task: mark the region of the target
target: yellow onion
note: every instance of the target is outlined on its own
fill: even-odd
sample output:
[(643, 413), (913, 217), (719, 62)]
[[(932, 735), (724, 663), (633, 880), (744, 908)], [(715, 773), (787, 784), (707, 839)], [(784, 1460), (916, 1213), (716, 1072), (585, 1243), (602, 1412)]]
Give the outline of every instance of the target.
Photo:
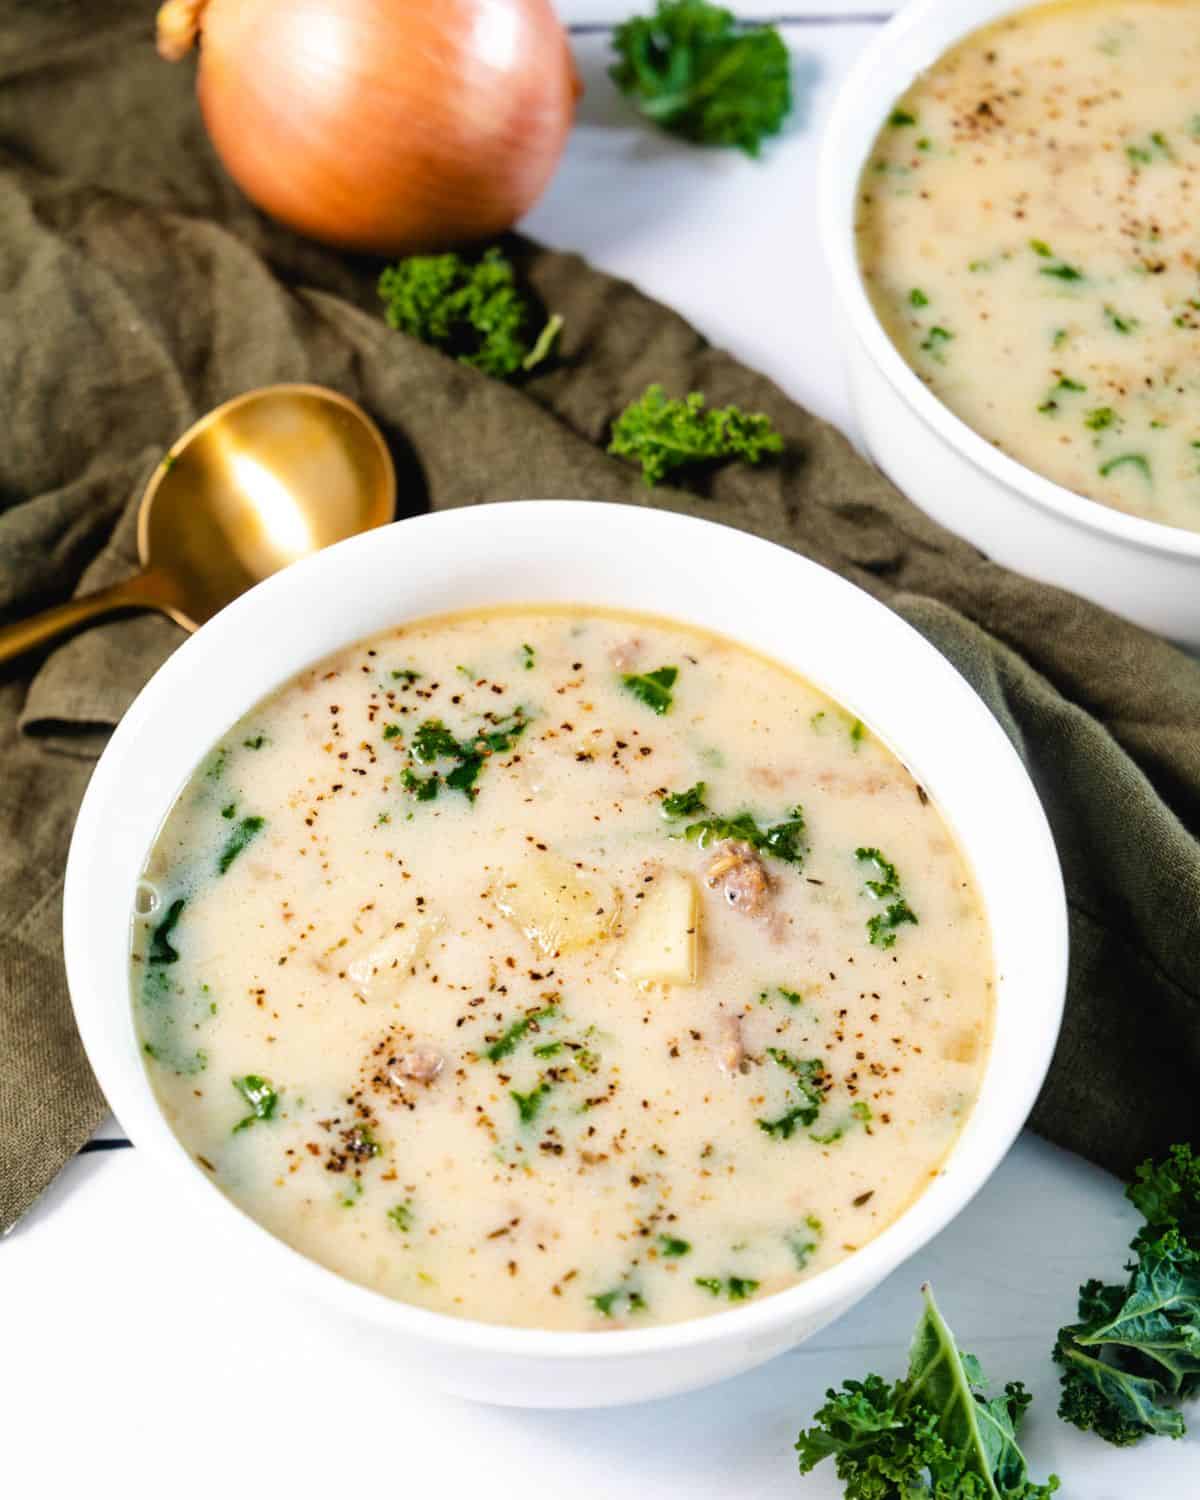
[(198, 98), (207, 131), (226, 169), (249, 198), (274, 218), (315, 239), (352, 249), (399, 253), (488, 238), (511, 226), (541, 196), (560, 158), (580, 90), (566, 38), (549, 0), (168, 0), (158, 14), (158, 50), (172, 62), (184, 56), (199, 36)]

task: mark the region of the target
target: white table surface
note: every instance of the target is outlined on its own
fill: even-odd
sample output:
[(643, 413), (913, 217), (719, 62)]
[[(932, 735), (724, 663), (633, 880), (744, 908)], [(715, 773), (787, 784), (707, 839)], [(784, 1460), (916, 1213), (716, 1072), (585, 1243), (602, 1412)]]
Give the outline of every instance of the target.
[[(789, 1355), (712, 1390), (636, 1408), (567, 1414), (472, 1407), (397, 1376), (383, 1348), (354, 1339), (326, 1313), (283, 1292), (243, 1283), (219, 1222), (200, 1222), (109, 1122), (0, 1249), (0, 1473), (13, 1500), (75, 1494), (127, 1497), (245, 1494), (293, 1500), (357, 1491), (492, 1499), (833, 1500), (841, 1493), (831, 1471), (798, 1478), (791, 1445), (831, 1384), (872, 1371), (901, 1374), (922, 1280), (931, 1279), (954, 1329), (997, 1380), (1024, 1379), (1037, 1397), (1025, 1440), (1035, 1473), (1059, 1472), (1065, 1500), (1190, 1500), (1200, 1494), (1200, 1410), (1193, 1409), (1193, 1436), (1118, 1452), (1055, 1419), (1057, 1380), (1048, 1356), (1056, 1326), (1070, 1318), (1079, 1281), (1118, 1273), (1135, 1217), (1112, 1178), (1026, 1134), (972, 1205), (932, 1244), (840, 1322)], [(549, 244), (575, 250), (678, 308), (712, 340), (768, 373), (799, 402), (851, 428), (813, 219), (817, 140), (840, 78), (878, 27), (880, 6), (848, 0), (792, 0), (784, 30), (794, 55), (798, 100), (793, 126), (761, 163), (679, 145), (637, 124), (608, 84), (606, 23), (629, 13), (633, 0), (560, 0), (588, 91), (559, 176), (524, 227)]]

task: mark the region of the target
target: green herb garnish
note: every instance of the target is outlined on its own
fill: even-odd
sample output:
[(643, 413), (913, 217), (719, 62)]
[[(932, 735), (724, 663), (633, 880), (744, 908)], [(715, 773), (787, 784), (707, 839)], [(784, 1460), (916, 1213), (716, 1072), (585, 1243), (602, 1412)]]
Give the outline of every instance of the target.
[(261, 816), (250, 816), (240, 820), (230, 835), (223, 848), (217, 863), (218, 874), (225, 875), (233, 863), (265, 825), (265, 818)]
[(388, 723), (383, 727), (382, 736), (385, 741), (390, 741), (401, 737), (403, 733), (402, 727), (398, 724), (394, 723)]
[(613, 1318), (620, 1309), (627, 1313), (641, 1312), (646, 1310), (647, 1304), (641, 1293), (635, 1289), (625, 1285), (621, 1285), (603, 1293), (594, 1295), (589, 1298), (595, 1308), (606, 1318)]
[(510, 1090), (510, 1095), (517, 1107), (520, 1124), (525, 1125), (533, 1123), (539, 1114), (546, 1096), (551, 1092), (551, 1085), (545, 1081), (541, 1081), (536, 1087), (527, 1093), (523, 1094), (515, 1090)]
[(800, 1433), (796, 1446), (802, 1474), (832, 1457), (846, 1500), (1047, 1500), (1060, 1486), (1054, 1475), (1044, 1485), (1032, 1482), (1016, 1433), (1031, 1398), (1019, 1383), (1006, 1384), (1003, 1394), (991, 1395), (979, 1361), (961, 1352), (926, 1286), (924, 1312), (911, 1345), (907, 1376), (891, 1386), (876, 1374), (845, 1382), (839, 1390), (830, 1389), (810, 1428)]
[(437, 797), (440, 786), (440, 779), (436, 772), (424, 778), (418, 776), (408, 767), (401, 772), (401, 786), (419, 801), (430, 801)]
[(794, 1100), (783, 1114), (773, 1119), (758, 1118), (756, 1122), (765, 1133), (774, 1138), (785, 1140), (790, 1139), (798, 1127), (807, 1128), (815, 1122), (823, 1103), (822, 1087), (827, 1076), (822, 1062), (818, 1059), (799, 1060), (784, 1049), (767, 1048), (768, 1057), (790, 1075), (789, 1087)]
[(706, 810), (704, 799), (706, 787), (704, 782), (700, 781), (684, 791), (670, 794), (663, 798), (661, 805), (661, 812), (664, 818), (672, 820)]
[(685, 1240), (668, 1235), (658, 1235), (658, 1242), (660, 1253), (664, 1258), (680, 1258), (687, 1255), (691, 1249), (690, 1243)]
[(418, 671), (411, 669), (400, 669), (391, 671), (391, 679), (402, 681), (410, 685), (418, 680), (422, 679), (423, 674)]
[(1125, 149), (1128, 160), (1136, 166), (1150, 165), (1157, 157), (1166, 160), (1172, 160), (1174, 154), (1163, 132), (1155, 131), (1148, 136), (1149, 145), (1127, 144)]
[(1082, 271), (1055, 257), (1049, 245), (1044, 240), (1034, 239), (1029, 242), (1031, 250), (1040, 258), (1053, 261), (1053, 264), (1039, 268), (1039, 274), (1069, 282), (1075, 282), (1085, 279)]
[(1149, 461), (1144, 454), (1136, 453), (1127, 453), (1109, 460), (1099, 467), (1099, 472), (1102, 477), (1107, 477), (1117, 470), (1123, 467), (1132, 467), (1137, 469), (1148, 483), (1152, 483), (1152, 473)]
[(273, 1117), (278, 1101), (278, 1093), (268, 1081), (257, 1075), (247, 1075), (232, 1080), (232, 1085), (252, 1111), (233, 1127), (233, 1133), (237, 1133), (260, 1121), (266, 1121)]
[(1102, 431), (1112, 426), (1117, 421), (1117, 415), (1111, 407), (1103, 407), (1090, 410), (1084, 418), (1084, 424), (1089, 430)]
[(394, 1227), (403, 1232), (408, 1232), (412, 1230), (413, 1219), (410, 1199), (395, 1205), (387, 1211), (387, 1219), (392, 1223)]
[(612, 44), (618, 60), (609, 70), (614, 84), (652, 123), (695, 144), (736, 147), (756, 157), (765, 138), (778, 133), (791, 107), (791, 65), (787, 47), (774, 26), (741, 24), (729, 11), (701, 0), (659, 0), (654, 16), (631, 18), (613, 30)]
[(147, 962), (152, 965), (164, 965), (176, 963), (180, 956), (170, 939), (186, 905), (186, 898), (179, 897), (172, 901), (162, 919), (151, 931)]
[(1059, 392), (1078, 393), (1086, 392), (1087, 386), (1065, 376), (1061, 376), (1045, 401), (1039, 405), (1038, 411), (1044, 414), (1057, 410), (1059, 405), (1055, 394)]
[(880, 878), (864, 881), (864, 889), (876, 899), (888, 903), (885, 911), (870, 918), (867, 923), (869, 941), (876, 946), (890, 949), (896, 941), (896, 929), (903, 924), (917, 924), (919, 920), (902, 895), (900, 880), (896, 867), (882, 855), (878, 849), (861, 847), (855, 850), (855, 857), (861, 863), (872, 865)]
[(1139, 319), (1118, 314), (1109, 304), (1104, 306), (1104, 316), (1109, 326), (1119, 333), (1125, 335), (1131, 334), (1139, 325)]
[(608, 452), (640, 462), (645, 483), (653, 486), (677, 468), (738, 457), (753, 465), (759, 463), (766, 454), (782, 452), (783, 440), (763, 413), (747, 413), (735, 406), (708, 408), (703, 394), (694, 391), (682, 399), (667, 398), (662, 385), (651, 384), (640, 398), (629, 404), (615, 420)]
[(755, 850), (769, 854), (785, 862), (800, 866), (808, 852), (804, 841), (805, 823), (802, 807), (795, 806), (787, 819), (766, 828), (761, 827), (750, 812), (742, 812), (731, 818), (713, 816), (690, 824), (680, 833), (674, 833), (671, 837), (683, 837), (706, 849), (712, 842), (728, 839), (749, 843)]
[(422, 778), (409, 766), (401, 772), (401, 785), (421, 802), (436, 799), (442, 786), (462, 793), (471, 802), (479, 795), (475, 783), (489, 755), (509, 750), (527, 729), (529, 720), (519, 707), (505, 720), (485, 720), (475, 735), (460, 742), (439, 719), (424, 720), (409, 741), (409, 755), (417, 765), (430, 766), (450, 760), (457, 762), (452, 768), (432, 771)]
[(522, 654), (523, 666), (525, 670), (533, 670), (535, 663), (536, 655), (533, 647), (527, 644), (522, 644), (520, 649)]
[[(776, 986), (774, 992), (784, 999), (790, 1006), (799, 1007), (803, 1002), (801, 994), (796, 991)], [(770, 1002), (772, 992), (765, 990), (759, 993), (758, 999), (760, 1004), (766, 1004)]]
[(936, 325), (929, 329), (927, 336), (920, 344), (920, 348), (928, 353), (939, 362), (944, 362), (944, 346), (954, 339), (955, 335), (944, 327)]
[(460, 752), (459, 742), (439, 719), (431, 719), (423, 722), (416, 731), (412, 740), (412, 754), (419, 763), (427, 765), (446, 757), (457, 757)]
[[(532, 349), (525, 335), (534, 313), (530, 303), (517, 286), (513, 265), (499, 250), (493, 247), (474, 261), (455, 253), (410, 256), (385, 269), (378, 281), (378, 292), (385, 305), (385, 319), (392, 328), (426, 343), (490, 376), (506, 379), (531, 366), (534, 354), (544, 357), (554, 336), (545, 330)], [(554, 319), (555, 333), (562, 320)]]
[(929, 298), (924, 292), (917, 288), (914, 288), (910, 291), (908, 301), (913, 308), (923, 308), (929, 305)]
[(558, 1015), (558, 1008), (552, 1005), (533, 1011), (510, 1024), (497, 1040), (488, 1047), (485, 1054), (489, 1061), (497, 1063), (512, 1053), (531, 1029), (538, 1030), (541, 1022), (548, 1021)]
[(748, 1299), (758, 1288), (760, 1284), (757, 1280), (735, 1276), (722, 1277), (694, 1277), (694, 1284), (707, 1291), (714, 1297), (720, 1297), (723, 1293), (730, 1302)]
[(269, 744), (269, 740), (267, 736), (260, 732), (253, 736), (243, 740), (243, 746), (248, 749), (256, 751), (262, 749), (265, 745)]
[(672, 705), (673, 697), (671, 690), (678, 676), (678, 669), (673, 666), (665, 666), (646, 674), (625, 674), (620, 678), (625, 689), (660, 716), (667, 713)]
[(787, 1244), (793, 1255), (797, 1271), (805, 1269), (812, 1254), (818, 1247), (823, 1234), (823, 1224), (815, 1215), (808, 1215), (804, 1221), (803, 1229), (795, 1232), (787, 1237)]

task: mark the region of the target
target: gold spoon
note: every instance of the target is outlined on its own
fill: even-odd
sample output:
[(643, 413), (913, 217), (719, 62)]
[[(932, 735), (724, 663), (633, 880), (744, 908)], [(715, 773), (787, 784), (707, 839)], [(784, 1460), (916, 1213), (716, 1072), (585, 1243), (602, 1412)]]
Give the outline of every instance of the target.
[(191, 631), (257, 582), (293, 562), (335, 542), (393, 519), (396, 473), (379, 429), (353, 401), (314, 385), (283, 384), (250, 391), (214, 409), (177, 440), (149, 479), (138, 515), (138, 549), (143, 571), (117, 584), (0, 629), (0, 662), (5, 662), (91, 620), (125, 609), (159, 609)]

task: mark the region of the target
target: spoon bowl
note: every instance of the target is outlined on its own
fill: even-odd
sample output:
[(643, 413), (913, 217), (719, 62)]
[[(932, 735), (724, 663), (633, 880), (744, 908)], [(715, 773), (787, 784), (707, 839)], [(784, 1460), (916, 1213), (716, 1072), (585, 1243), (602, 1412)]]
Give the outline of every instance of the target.
[(287, 565), (341, 540), (389, 522), (394, 515), (396, 482), (392, 460), (379, 429), (354, 401), (316, 385), (281, 384), (244, 393), (205, 415), (174, 443), (147, 484), (139, 512), (138, 543), (142, 572), (114, 586), (0, 629), (0, 663), (94, 619), (128, 608), (157, 608), (192, 631), (249, 588)]

